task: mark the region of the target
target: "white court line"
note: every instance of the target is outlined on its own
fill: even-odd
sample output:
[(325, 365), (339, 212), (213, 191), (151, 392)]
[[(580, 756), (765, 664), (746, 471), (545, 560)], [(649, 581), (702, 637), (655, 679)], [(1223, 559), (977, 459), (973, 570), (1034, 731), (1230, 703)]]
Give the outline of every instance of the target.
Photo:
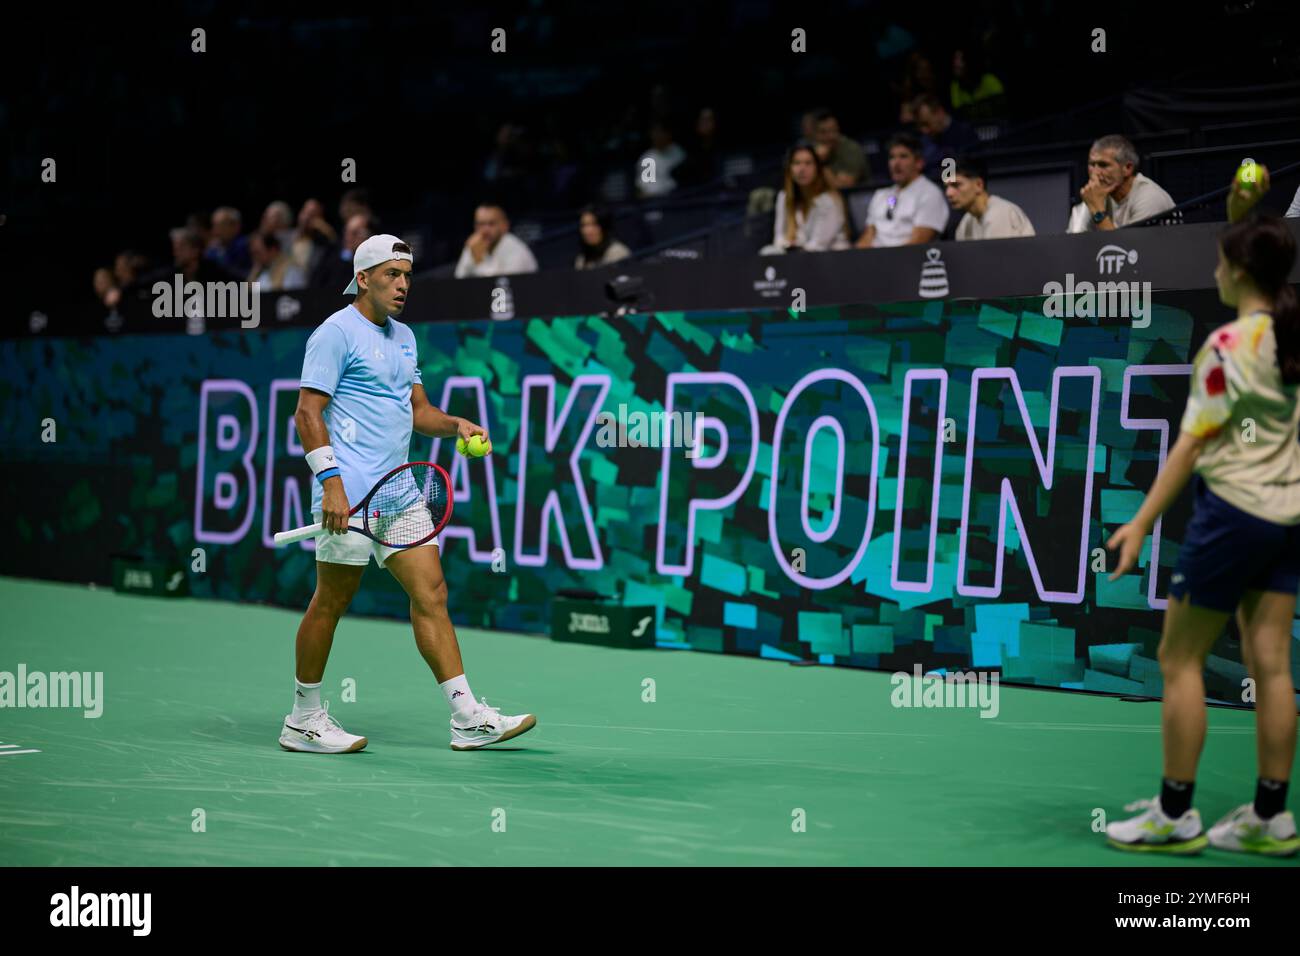
[(740, 730), (705, 728), (680, 728), (602, 725), (591, 725), (567, 723), (548, 722), (547, 726), (584, 729), (679, 733), (752, 735), (775, 735), (852, 736), (905, 736), (928, 737), (936, 735), (932, 733), (912, 733), (877, 731), (815, 731), (793, 730)]
[(6, 750), (0, 751), (0, 756), (4, 756), (31, 753), (40, 753), (40, 750), (32, 749), (25, 749), (23, 750)]

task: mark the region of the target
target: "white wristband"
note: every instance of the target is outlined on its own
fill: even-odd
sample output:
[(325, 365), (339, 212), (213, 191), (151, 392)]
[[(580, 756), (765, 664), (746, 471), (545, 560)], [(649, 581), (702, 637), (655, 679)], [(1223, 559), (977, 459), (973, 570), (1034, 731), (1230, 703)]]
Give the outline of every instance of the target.
[(318, 475), (323, 471), (329, 469), (335, 469), (337, 465), (332, 447), (328, 444), (307, 452), (305, 456), (308, 465), (314, 475)]

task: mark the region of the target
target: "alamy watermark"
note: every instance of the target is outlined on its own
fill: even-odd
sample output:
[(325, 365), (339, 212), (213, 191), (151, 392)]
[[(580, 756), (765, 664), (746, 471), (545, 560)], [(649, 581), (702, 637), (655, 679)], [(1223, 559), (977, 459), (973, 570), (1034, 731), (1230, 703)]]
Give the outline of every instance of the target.
[(171, 283), (161, 279), (152, 286), (154, 298), (152, 310), (155, 318), (187, 318), (191, 320), (209, 318), (240, 318), (242, 328), (256, 328), (260, 323), (260, 283), (255, 281), (211, 281), (207, 282), (185, 281), (182, 274), (176, 273)]
[(627, 404), (619, 404), (616, 413), (602, 411), (596, 418), (599, 428), (596, 435), (596, 444), (601, 448), (622, 447), (686, 448), (686, 458), (696, 458), (698, 453), (698, 429), (702, 423), (702, 417), (691, 412), (629, 411)]
[(0, 708), (64, 708), (83, 709), (85, 718), (92, 719), (100, 717), (103, 711), (103, 672), (28, 672), (26, 664), (20, 663), (16, 672), (0, 671)]
[(68, 893), (56, 893), (50, 899), (50, 925), (54, 927), (130, 927), (134, 936), (148, 936), (151, 931), (151, 912), (152, 894), (148, 892), (96, 893), (82, 893), (78, 885), (73, 885)]
[[(1135, 281), (1076, 281), (1075, 273), (1067, 273), (1064, 282), (1050, 281), (1043, 285), (1043, 316), (1050, 318), (1123, 318), (1132, 320), (1132, 326), (1139, 329), (1148, 327), (1151, 321), (1152, 299), (1152, 283)], [(1128, 267), (1137, 266), (1138, 252), (1111, 244), (1103, 247), (1096, 254), (1098, 274), (1104, 276), (1119, 276)]]
[(916, 663), (911, 673), (900, 671), (891, 675), (891, 705), (897, 708), (979, 708), (981, 718), (995, 718), (1000, 711), (999, 688), (999, 674), (995, 672), (956, 671), (943, 674), (922, 672), (921, 664)]
[(1043, 286), (1043, 315), (1052, 318), (1130, 318), (1134, 328), (1146, 328), (1151, 322), (1152, 282), (1140, 282), (1107, 281), (1094, 283), (1086, 280), (1076, 283), (1074, 273), (1067, 273), (1065, 283), (1050, 281)]

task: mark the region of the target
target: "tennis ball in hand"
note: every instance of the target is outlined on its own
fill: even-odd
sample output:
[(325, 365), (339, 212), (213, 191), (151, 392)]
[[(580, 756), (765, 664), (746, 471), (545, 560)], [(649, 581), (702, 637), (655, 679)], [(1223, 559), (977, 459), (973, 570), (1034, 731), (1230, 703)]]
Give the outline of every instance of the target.
[(468, 452), (471, 457), (482, 457), (490, 453), (492, 447), (490, 441), (479, 435), (473, 435), (467, 443)]
[(463, 456), (467, 456), (468, 452), (467, 443), (463, 437), (458, 437), (456, 441), (456, 451)]
[(1236, 174), (1236, 181), (1244, 190), (1249, 191), (1255, 190), (1258, 186), (1258, 169), (1257, 164), (1253, 161), (1247, 160), (1238, 167)]

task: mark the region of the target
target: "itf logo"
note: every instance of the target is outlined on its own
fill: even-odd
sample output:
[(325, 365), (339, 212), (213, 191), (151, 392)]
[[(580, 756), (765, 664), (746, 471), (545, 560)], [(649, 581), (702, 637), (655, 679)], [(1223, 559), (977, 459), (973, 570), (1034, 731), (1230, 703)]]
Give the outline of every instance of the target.
[(1100, 249), (1096, 256), (1099, 275), (1116, 275), (1122, 272), (1125, 264), (1136, 265), (1139, 253), (1135, 250), (1128, 250), (1113, 244), (1108, 244)]

